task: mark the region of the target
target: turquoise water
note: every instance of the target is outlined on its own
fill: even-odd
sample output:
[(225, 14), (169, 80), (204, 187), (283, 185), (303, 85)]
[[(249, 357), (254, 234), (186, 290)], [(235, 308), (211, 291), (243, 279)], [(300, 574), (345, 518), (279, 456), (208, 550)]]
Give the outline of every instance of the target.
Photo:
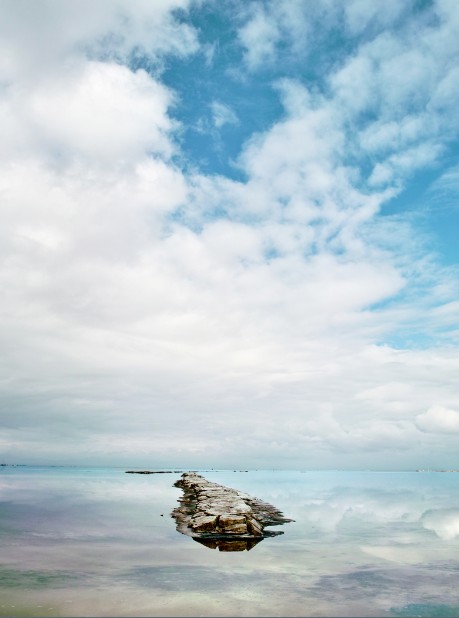
[(459, 473), (298, 472), (258, 471), (254, 472), (203, 471), (206, 478), (247, 492), (275, 505), (296, 521), (277, 528), (285, 534), (261, 541), (248, 552), (221, 552), (204, 547), (176, 531), (170, 514), (182, 492), (173, 486), (180, 474), (129, 475), (122, 469), (0, 467), (0, 616), (339, 616), (459, 616)]

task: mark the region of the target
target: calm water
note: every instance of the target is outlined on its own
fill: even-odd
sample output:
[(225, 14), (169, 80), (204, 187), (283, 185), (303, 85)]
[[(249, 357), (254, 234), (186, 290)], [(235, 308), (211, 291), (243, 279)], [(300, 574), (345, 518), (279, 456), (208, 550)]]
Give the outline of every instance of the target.
[(279, 527), (285, 535), (265, 539), (249, 551), (223, 553), (203, 546), (175, 531), (175, 523), (169, 515), (181, 493), (173, 484), (180, 474), (128, 475), (120, 469), (6, 468), (0, 468), (0, 529), (2, 549), (0, 559), (0, 615), (33, 616), (384, 616), (459, 616), (459, 473), (289, 472), (204, 472), (206, 478), (247, 492), (275, 505), (296, 522)]

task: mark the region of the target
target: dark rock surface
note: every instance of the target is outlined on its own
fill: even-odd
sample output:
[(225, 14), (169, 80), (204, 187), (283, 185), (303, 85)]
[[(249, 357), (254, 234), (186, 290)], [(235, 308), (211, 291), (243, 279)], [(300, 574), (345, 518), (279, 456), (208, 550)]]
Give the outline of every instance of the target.
[(170, 514), (176, 521), (178, 531), (191, 537), (205, 546), (222, 551), (241, 551), (250, 549), (265, 537), (284, 534), (280, 531), (265, 531), (266, 526), (278, 525), (293, 521), (284, 517), (282, 513), (272, 505), (234, 489), (208, 481), (200, 475), (193, 473), (183, 473), (181, 478), (174, 485), (183, 489), (183, 497), (179, 499), (180, 505)]

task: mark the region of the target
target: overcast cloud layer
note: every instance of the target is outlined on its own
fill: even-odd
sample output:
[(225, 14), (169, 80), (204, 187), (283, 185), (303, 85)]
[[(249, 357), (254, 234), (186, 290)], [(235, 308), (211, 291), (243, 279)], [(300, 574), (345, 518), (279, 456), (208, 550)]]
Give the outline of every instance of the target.
[(0, 1), (0, 262), (1, 418), (0, 451), (5, 462), (237, 468), (458, 468), (459, 414), (459, 311), (457, 251), (459, 176), (459, 7), (456, 1), (282, 0), (220, 3), (182, 0)]

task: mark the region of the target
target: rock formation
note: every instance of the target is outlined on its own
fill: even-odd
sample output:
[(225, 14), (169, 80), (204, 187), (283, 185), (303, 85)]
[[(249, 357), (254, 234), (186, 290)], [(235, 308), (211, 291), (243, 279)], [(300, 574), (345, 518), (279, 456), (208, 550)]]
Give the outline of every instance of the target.
[(147, 470), (129, 470), (125, 473), (132, 474), (166, 474), (179, 473), (182, 471), (176, 470), (157, 470), (153, 471)]
[(266, 531), (264, 527), (282, 524), (293, 520), (285, 518), (282, 513), (273, 506), (239, 491), (209, 481), (197, 473), (185, 473), (174, 485), (183, 489), (184, 495), (179, 501), (180, 505), (171, 514), (176, 520), (177, 530), (210, 548), (217, 548), (221, 551), (237, 551), (248, 550), (265, 537), (284, 534), (280, 531)]

